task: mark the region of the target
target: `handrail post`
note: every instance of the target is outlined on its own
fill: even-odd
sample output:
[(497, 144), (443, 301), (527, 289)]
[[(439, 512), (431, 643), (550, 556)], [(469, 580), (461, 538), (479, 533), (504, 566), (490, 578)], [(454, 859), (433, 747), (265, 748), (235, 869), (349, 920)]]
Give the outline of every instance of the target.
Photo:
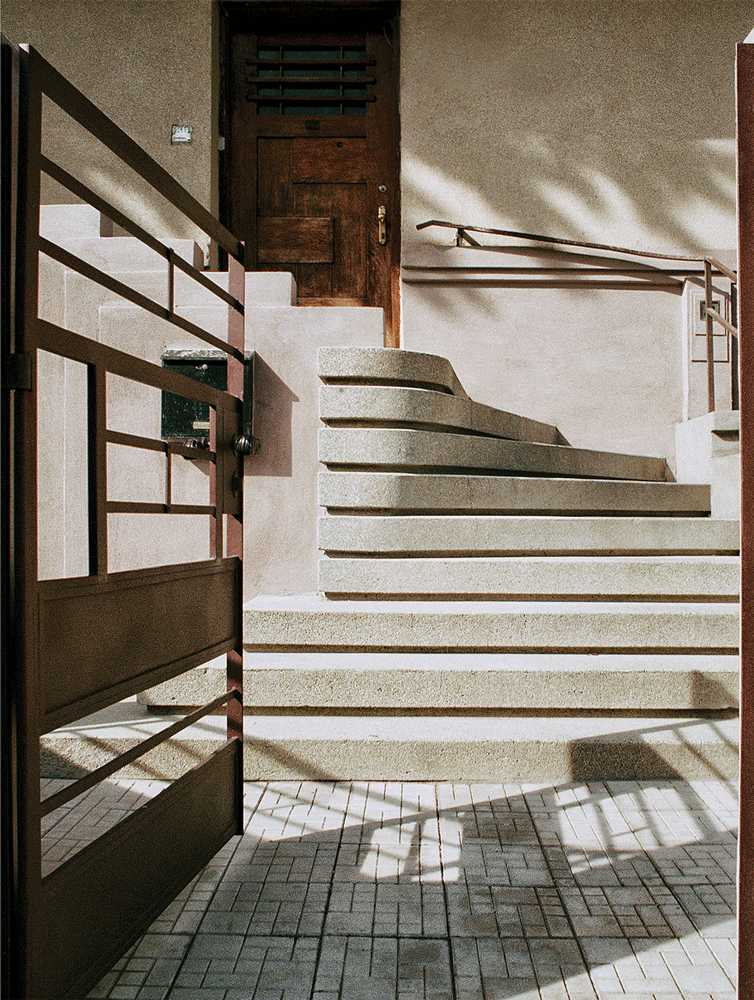
[(714, 357), (714, 343), (713, 318), (711, 314), (712, 306), (712, 269), (710, 261), (705, 258), (704, 263), (705, 287), (706, 348), (707, 366), (708, 411), (713, 412), (715, 408)]

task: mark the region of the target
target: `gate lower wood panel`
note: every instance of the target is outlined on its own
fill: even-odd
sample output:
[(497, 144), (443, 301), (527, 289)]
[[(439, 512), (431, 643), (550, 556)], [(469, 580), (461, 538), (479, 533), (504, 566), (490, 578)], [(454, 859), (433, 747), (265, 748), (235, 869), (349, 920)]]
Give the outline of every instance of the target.
[[(241, 745), (233, 740), (146, 804), (43, 880), (41, 940), (46, 952), (46, 962), (38, 966), (29, 997), (80, 998), (91, 985), (93, 968), (106, 973), (134, 940), (134, 926), (146, 930), (158, 915), (237, 830), (234, 795), (227, 793), (236, 786)], [(82, 884), (89, 887), (87, 894), (81, 891)]]
[(43, 734), (188, 670), (235, 648), (239, 629), (240, 561), (230, 559), (211, 564), (201, 563), (75, 579), (44, 581), (39, 584), (39, 652)]

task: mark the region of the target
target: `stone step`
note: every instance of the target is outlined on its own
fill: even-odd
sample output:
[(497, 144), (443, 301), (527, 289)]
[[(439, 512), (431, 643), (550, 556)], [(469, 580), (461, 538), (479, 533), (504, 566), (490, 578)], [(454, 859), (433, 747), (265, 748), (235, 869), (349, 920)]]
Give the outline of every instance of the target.
[(739, 559), (734, 556), (620, 556), (614, 557), (572, 556), (565, 557), (503, 556), (504, 557), (382, 559), (360, 558), (324, 558), (319, 561), (318, 590), (330, 598), (369, 599), (488, 599), (518, 601), (549, 600), (641, 601), (645, 600), (736, 601), (739, 593)]
[(666, 481), (668, 471), (665, 459), (619, 454), (560, 446), (467, 435), (408, 429), (326, 427), (319, 430), (319, 461), (330, 467), (353, 467), (388, 471), (445, 472), (456, 469), (459, 474), (481, 472), (520, 473), (527, 475), (653, 481)]
[(515, 555), (621, 554), (625, 555), (674, 554), (737, 554), (740, 547), (740, 526), (738, 521), (706, 518), (632, 517), (584, 517), (428, 515), (414, 516), (327, 515), (320, 518), (318, 532), (319, 548), (331, 554), (355, 553), (387, 557), (414, 556)]
[[(163, 273), (166, 281), (168, 264), (165, 258), (134, 237), (72, 237), (61, 233), (52, 241), (93, 266), (108, 273), (153, 271)], [(174, 249), (177, 255), (200, 270), (204, 265), (204, 256), (202, 251), (194, 241), (186, 239), (166, 239), (162, 242)]]
[[(339, 709), (460, 712), (469, 710), (650, 711), (709, 712), (738, 707), (739, 659), (736, 655), (672, 654), (420, 653), (245, 652), (244, 659), (244, 701), (249, 709), (325, 711)], [(140, 694), (139, 703), (168, 708), (191, 708), (209, 703), (224, 692), (226, 683), (225, 661), (221, 658)]]
[(556, 427), (549, 425), (442, 392), (401, 386), (325, 385), (320, 388), (319, 403), (319, 417), (326, 425), (377, 426), (397, 426), (455, 432), (464, 432), (486, 436), (550, 444), (564, 444)]
[(260, 596), (244, 605), (243, 642), (248, 650), (420, 651), (425, 650), (469, 652), (505, 651), (510, 652), (736, 652), (739, 640), (738, 605), (722, 603), (528, 602), (482, 601), (329, 601), (318, 595)]
[(417, 352), (378, 347), (320, 347), (317, 353), (319, 377), (326, 383), (336, 383), (405, 386), (435, 390), (464, 398), (468, 398), (449, 361), (445, 357)]
[(331, 511), (356, 511), (412, 513), (448, 513), (473, 511), (477, 513), (619, 515), (707, 515), (710, 509), (710, 487), (700, 484), (471, 475), (422, 474), (385, 472), (324, 472), (319, 475), (319, 503)]
[[(223, 301), (180, 270), (176, 268), (174, 286), (174, 307), (178, 310), (185, 306), (208, 306), (223, 310), (227, 313), (227, 306)], [(117, 271), (118, 280), (163, 306), (167, 307), (167, 283), (165, 269), (159, 270)], [(84, 277), (71, 272), (68, 279), (67, 294), (76, 304), (90, 300), (99, 306), (124, 304), (124, 298), (98, 285), (96, 298), (86, 292), (91, 283)], [(221, 288), (227, 290), (228, 278), (227, 272), (204, 272), (204, 276)]]
[(40, 205), (40, 234), (45, 238), (53, 242), (58, 242), (63, 238), (98, 238), (100, 234), (100, 212), (88, 204), (53, 204), (55, 205)]
[[(339, 781), (351, 780), (498, 781), (736, 778), (738, 773), (739, 720), (722, 715), (701, 719), (683, 714), (554, 716), (532, 715), (457, 715), (307, 714), (255, 714), (244, 719), (244, 779), (251, 780), (305, 779)], [(74, 777), (101, 764), (174, 721), (174, 716), (152, 716), (145, 707), (131, 703), (111, 708), (42, 737), (41, 764), (43, 777)], [(207, 718), (118, 772), (123, 777), (176, 778), (225, 741), (225, 718)]]

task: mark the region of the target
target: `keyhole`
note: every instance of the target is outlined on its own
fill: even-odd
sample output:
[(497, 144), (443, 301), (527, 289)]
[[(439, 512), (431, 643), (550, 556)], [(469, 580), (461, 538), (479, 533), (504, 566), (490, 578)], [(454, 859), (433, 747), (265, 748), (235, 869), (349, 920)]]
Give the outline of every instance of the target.
[(336, 143), (337, 147), (342, 147), (343, 145), (344, 144), (340, 141), (339, 141)]

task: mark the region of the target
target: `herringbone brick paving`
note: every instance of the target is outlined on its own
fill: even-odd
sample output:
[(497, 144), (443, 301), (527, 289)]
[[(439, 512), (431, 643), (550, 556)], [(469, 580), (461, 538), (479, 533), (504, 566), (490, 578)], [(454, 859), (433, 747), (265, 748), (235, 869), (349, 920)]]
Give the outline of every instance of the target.
[[(106, 1000), (458, 1000), (735, 1000), (735, 786), (723, 781), (641, 781), (558, 785), (280, 782), (246, 784), (246, 831), (223, 849), (89, 996)], [(47, 870), (160, 790), (161, 781), (110, 781), (48, 817), (45, 837)], [(59, 782), (47, 781), (45, 791), (53, 791)]]

